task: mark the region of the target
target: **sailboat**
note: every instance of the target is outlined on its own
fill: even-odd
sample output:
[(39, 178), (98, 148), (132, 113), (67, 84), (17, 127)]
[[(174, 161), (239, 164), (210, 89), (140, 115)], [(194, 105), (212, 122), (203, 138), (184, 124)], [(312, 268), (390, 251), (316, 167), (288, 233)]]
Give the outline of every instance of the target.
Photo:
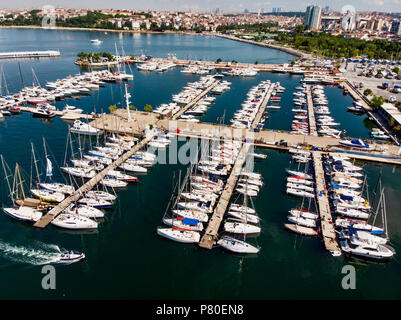
[[(163, 223), (171, 227), (167, 228), (163, 227), (157, 227), (157, 234), (161, 236), (177, 242), (184, 243), (198, 243), (200, 240), (200, 234), (198, 231), (203, 231), (203, 225), (200, 219), (194, 219), (195, 212), (188, 210), (170, 210), (173, 214), (173, 218), (167, 218), (166, 216), (171, 203), (173, 199), (173, 195), (170, 200), (165, 213), (163, 217)], [(188, 171), (183, 183), (182, 187), (180, 182), (181, 178), (181, 171), (179, 174), (179, 179), (176, 187), (178, 190), (178, 194), (173, 207), (177, 206), (177, 203), (180, 198), (189, 176), (192, 168), (188, 168)], [(187, 211), (188, 218), (179, 214), (179, 212), (183, 212)], [(207, 217), (208, 218), (206, 213), (202, 213)]]
[(74, 214), (68, 213), (60, 213), (56, 218), (51, 221), (51, 225), (52, 224), (58, 227), (68, 229), (95, 229), (98, 227), (98, 223), (88, 218), (75, 213)]
[[(229, 251), (237, 253), (258, 253), (260, 250), (260, 248), (256, 247), (245, 241), (246, 235), (248, 233), (256, 233), (260, 232), (260, 227), (255, 226), (247, 223), (249, 221), (252, 223), (258, 223), (260, 219), (256, 214), (255, 210), (252, 208), (253, 215), (248, 214), (247, 197), (247, 192), (244, 192), (244, 202), (242, 206), (235, 206), (231, 205), (230, 209), (234, 208), (238, 208), (245, 209), (244, 211), (229, 210), (228, 214), (234, 216), (236, 212), (240, 214), (240, 219), (237, 221), (245, 221), (241, 225), (235, 224), (238, 222), (225, 222), (224, 227), (225, 231), (236, 233), (244, 233), (243, 239), (234, 238), (234, 237), (225, 235), (217, 241), (217, 244)], [(247, 191), (248, 184), (247, 182), (244, 189)], [(246, 232), (238, 232), (242, 230)]]
[(16, 165), (13, 182), (13, 186), (12, 190), (8, 180), (8, 177), (4, 161), (3, 156), (1, 156), (3, 167), (10, 192), (10, 196), (14, 206), (10, 207), (3, 208), (3, 212), (9, 216), (15, 219), (24, 221), (35, 222), (39, 220), (42, 216), (42, 212), (37, 209), (41, 203), (39, 200), (26, 198), (22, 183), (18, 162)]
[(389, 240), (387, 224), (386, 208), (384, 191), (384, 187), (381, 191), (380, 198), (373, 223), (373, 225), (380, 209), (382, 215), (382, 220), (385, 237), (380, 237), (369, 232), (365, 231), (356, 231), (351, 228), (348, 228), (349, 233), (344, 232), (344, 230), (340, 233), (341, 241), (340, 240), (341, 249), (348, 254), (370, 259), (379, 260), (389, 259), (394, 256), (395, 250), (384, 244)]
[(96, 208), (90, 206), (84, 205), (79, 205), (73, 204), (63, 211), (68, 214), (76, 214), (83, 217), (92, 218), (102, 218), (104, 217), (104, 213), (100, 210)]
[[(63, 193), (51, 190), (46, 189), (42, 189), (38, 188), (40, 189), (32, 189), (30, 190), (33, 195), (38, 198), (44, 201), (49, 202), (57, 202), (57, 203), (62, 201), (65, 199), (65, 195)], [(36, 157), (33, 145), (33, 143), (31, 143), (33, 159), (38, 181), (37, 182), (38, 185), (40, 185), (40, 177), (36, 161)], [(46, 156), (47, 164), (46, 174), (47, 178), (52, 176), (52, 165), (50, 160)]]

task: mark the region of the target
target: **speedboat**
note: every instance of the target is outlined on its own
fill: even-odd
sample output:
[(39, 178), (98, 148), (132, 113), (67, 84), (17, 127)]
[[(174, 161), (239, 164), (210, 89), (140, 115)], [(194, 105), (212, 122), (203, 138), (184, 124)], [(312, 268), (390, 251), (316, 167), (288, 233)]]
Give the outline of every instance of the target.
[(341, 140), (339, 143), (346, 146), (358, 148), (363, 149), (371, 149), (370, 145), (367, 143), (366, 143), (361, 139), (353, 139), (351, 140)]
[(58, 263), (62, 263), (67, 264), (77, 262), (85, 258), (85, 254), (77, 251), (69, 250), (71, 251), (65, 251), (62, 253), (61, 253), (59, 258)]
[(93, 39), (92, 38), (91, 43), (97, 45), (102, 43), (102, 41), (98, 39)]
[(75, 113), (80, 114), (84, 111), (83, 110), (78, 108), (74, 106), (66, 105), (64, 109), (61, 111), (64, 113)]
[(40, 118), (51, 118), (55, 116), (56, 114), (53, 112), (47, 109), (43, 108), (38, 108), (33, 111), (33, 117)]
[(99, 135), (103, 133), (103, 131), (99, 129), (93, 127), (88, 124), (83, 122), (79, 120), (75, 120), (73, 125), (70, 129), (71, 132), (84, 135)]

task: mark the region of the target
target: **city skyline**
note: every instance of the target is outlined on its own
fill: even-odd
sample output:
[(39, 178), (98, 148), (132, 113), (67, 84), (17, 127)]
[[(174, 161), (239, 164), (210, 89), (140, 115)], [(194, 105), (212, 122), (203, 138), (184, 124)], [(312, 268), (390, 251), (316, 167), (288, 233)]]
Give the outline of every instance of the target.
[(284, 3), (279, 0), (261, 1), (239, 0), (207, 0), (203, 1), (195, 0), (149, 0), (145, 4), (128, 0), (118, 0), (111, 5), (110, 2), (95, 0), (87, 0), (83, 1), (73, 0), (58, 0), (54, 1), (50, 0), (3, 0), (0, 8), (5, 9), (39, 8), (49, 4), (58, 7), (72, 8), (103, 9), (107, 8), (122, 9), (147, 10), (157, 10), (162, 11), (166, 10), (205, 11), (214, 11), (217, 9), (228, 12), (243, 12), (246, 10), (256, 12), (262, 9), (265, 12), (272, 12), (272, 8), (281, 8), (281, 12), (290, 11), (305, 11), (308, 5), (318, 5), (323, 8), (327, 6), (331, 9), (339, 11), (346, 5), (352, 5), (358, 11), (401, 12), (401, 0), (362, 0), (358, 1), (352, 0), (339, 0), (334, 3), (327, 0), (319, 1), (301, 2), (293, 0), (288, 0)]

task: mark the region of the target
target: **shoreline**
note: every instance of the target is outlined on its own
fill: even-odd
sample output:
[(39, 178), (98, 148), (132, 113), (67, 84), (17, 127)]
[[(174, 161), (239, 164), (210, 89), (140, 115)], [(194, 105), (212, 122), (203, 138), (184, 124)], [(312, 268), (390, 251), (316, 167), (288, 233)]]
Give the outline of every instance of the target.
[(106, 32), (120, 33), (135, 34), (179, 34), (203, 36), (214, 36), (230, 40), (237, 41), (260, 46), (281, 51), (285, 52), (299, 58), (305, 58), (310, 57), (310, 54), (305, 53), (296, 49), (282, 46), (265, 43), (260, 43), (255, 41), (243, 39), (238, 38), (218, 33), (206, 32), (199, 33), (186, 31), (168, 31), (160, 32), (162, 31), (139, 30), (141, 31), (133, 30), (125, 30), (107, 29), (91, 28), (69, 27), (52, 27), (46, 28), (39, 26), (0, 26), (0, 29), (37, 29), (41, 30), (72, 31)]
[(299, 58), (310, 58), (311, 54), (303, 52), (299, 50), (290, 47), (286, 47), (274, 44), (257, 42), (256, 41), (239, 38), (232, 36), (221, 34), (215, 34), (215, 36), (235, 41), (237, 41), (260, 46), (278, 50), (282, 51), (295, 56)]

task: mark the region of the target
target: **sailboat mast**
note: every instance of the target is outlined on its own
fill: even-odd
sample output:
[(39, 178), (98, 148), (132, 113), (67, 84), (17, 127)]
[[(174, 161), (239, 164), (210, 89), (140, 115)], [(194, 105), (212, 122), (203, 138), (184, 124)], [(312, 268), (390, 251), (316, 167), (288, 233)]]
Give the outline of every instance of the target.
[(40, 183), (40, 177), (37, 165), (37, 162), (35, 153), (33, 144), (31, 141), (31, 146), (33, 158), (35, 168), (37, 177), (37, 182), (35, 183)]
[(19, 166), (17, 162), (16, 164), (16, 174), (18, 175), (19, 183), (20, 181), (21, 190), (22, 196), (23, 194), (23, 198), (25, 201), (25, 195), (22, 183), (21, 174), (20, 176)]
[(9, 190), (10, 196), (11, 196), (12, 192), (13, 194), (10, 183), (8, 177), (9, 179), (9, 174), (8, 176), (6, 168), (3, 155), (0, 155), (5, 176)]
[(131, 121), (131, 118), (129, 105), (130, 101), (129, 102), (130, 95), (127, 90), (127, 84), (125, 84), (125, 91), (126, 103), (127, 113), (128, 121)]

